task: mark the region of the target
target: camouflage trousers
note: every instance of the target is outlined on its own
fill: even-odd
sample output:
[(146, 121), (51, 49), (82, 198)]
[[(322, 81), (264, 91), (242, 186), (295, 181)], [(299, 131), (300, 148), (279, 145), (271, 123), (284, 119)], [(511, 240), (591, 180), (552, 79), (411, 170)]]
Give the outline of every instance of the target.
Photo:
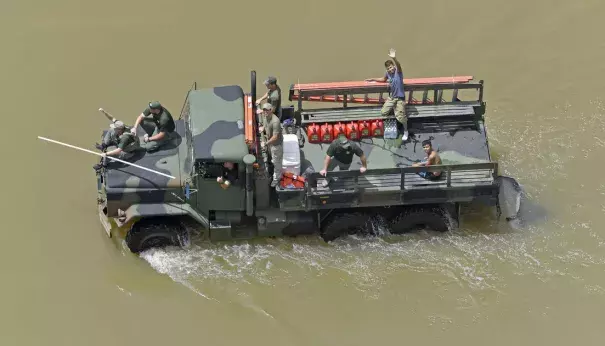
[(281, 180), (282, 174), (283, 146), (281, 145), (271, 145), (269, 149), (270, 149), (271, 156), (271, 160), (274, 167), (273, 180), (277, 181)]
[[(170, 142), (170, 140), (174, 138), (174, 132), (170, 133), (166, 132), (164, 138), (157, 140), (141, 143), (141, 147), (145, 149), (146, 151), (151, 152), (159, 150), (161, 147)], [(145, 120), (140, 124), (148, 135), (150, 137), (154, 136), (159, 133), (159, 129), (157, 127), (154, 122)]]
[(405, 100), (401, 98), (394, 98), (389, 96), (383, 105), (381, 112), (381, 115), (385, 116), (389, 115), (390, 111), (394, 109), (394, 113), (396, 118), (403, 126), (407, 132), (407, 116), (405, 112)]
[(103, 139), (103, 144), (107, 147), (111, 144), (109, 143), (113, 143), (117, 142), (117, 135), (115, 134), (115, 130), (112, 128), (110, 128), (106, 133)]

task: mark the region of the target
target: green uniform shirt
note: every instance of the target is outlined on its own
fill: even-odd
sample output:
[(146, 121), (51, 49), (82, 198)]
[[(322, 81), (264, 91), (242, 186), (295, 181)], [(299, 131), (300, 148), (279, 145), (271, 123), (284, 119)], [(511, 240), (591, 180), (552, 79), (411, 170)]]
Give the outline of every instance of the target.
[(278, 117), (273, 113), (267, 121), (267, 117), (264, 117), (263, 122), (264, 130), (267, 136), (267, 140), (272, 139), (273, 135), (278, 134), (278, 138), (273, 145), (281, 145), (283, 141), (281, 124)]
[(341, 146), (336, 139), (335, 141), (331, 143), (327, 150), (327, 155), (334, 158), (344, 164), (350, 164), (353, 158), (353, 154), (354, 154), (360, 157), (364, 154), (362, 150), (357, 143), (349, 141), (350, 146), (346, 149), (341, 147)]
[(267, 99), (267, 102), (271, 104), (273, 106), (275, 115), (279, 115), (280, 114), (281, 104), (281, 90), (279, 87), (274, 90), (269, 92)]
[(126, 152), (130, 152), (137, 148), (139, 144), (138, 137), (137, 137), (129, 132), (124, 132), (118, 139), (118, 143), (117, 147), (121, 149)]
[(158, 129), (158, 132), (165, 132), (169, 133), (175, 131), (175, 124), (172, 116), (170, 112), (166, 109), (162, 107), (162, 112), (158, 115), (151, 113), (151, 109), (148, 107), (142, 112), (148, 120), (154, 121)]

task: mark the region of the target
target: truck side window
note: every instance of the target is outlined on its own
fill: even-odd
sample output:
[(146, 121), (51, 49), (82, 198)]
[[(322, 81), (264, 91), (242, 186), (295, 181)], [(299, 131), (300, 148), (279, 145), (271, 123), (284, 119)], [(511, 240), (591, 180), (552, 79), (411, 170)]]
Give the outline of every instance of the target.
[(204, 179), (215, 179), (223, 175), (223, 168), (222, 163), (214, 162), (196, 162), (196, 171), (199, 176)]
[[(225, 177), (226, 168), (224, 167), (222, 162), (196, 162), (196, 171), (198, 175), (204, 179), (215, 179), (219, 177)], [(239, 165), (235, 162), (233, 172), (228, 175), (232, 176), (228, 179), (233, 180), (232, 183), (239, 179)]]

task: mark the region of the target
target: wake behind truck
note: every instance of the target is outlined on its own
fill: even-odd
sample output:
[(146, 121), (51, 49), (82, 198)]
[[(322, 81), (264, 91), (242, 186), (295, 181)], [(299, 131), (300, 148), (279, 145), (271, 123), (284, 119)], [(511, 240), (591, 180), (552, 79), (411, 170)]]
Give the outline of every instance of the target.
[[(280, 116), (284, 123), (284, 171), (300, 184), (281, 184), (271, 187), (273, 165), (265, 147), (261, 144), (265, 139), (259, 129), (260, 116), (256, 111), (256, 73), (252, 70), (250, 94), (237, 85), (198, 89), (195, 84), (189, 91), (176, 124), (176, 135), (170, 144), (155, 152), (138, 152), (131, 161), (139, 167), (113, 161), (105, 168), (97, 172), (99, 217), (108, 236), (121, 235), (131, 251), (137, 253), (153, 247), (182, 246), (187, 243), (191, 232), (198, 231), (208, 240), (215, 241), (274, 236), (291, 236), (317, 233), (327, 242), (347, 234), (369, 232), (369, 224), (377, 215), (387, 222), (391, 233), (398, 234), (424, 228), (440, 231), (450, 230), (458, 226), (461, 206), (476, 202), (495, 207), (508, 218), (515, 218), (519, 210), (519, 189), (515, 179), (498, 176), (498, 163), (491, 160), (484, 118), (483, 81), (475, 82), (471, 76), (439, 78), (405, 79), (405, 83), (410, 140), (402, 143), (393, 114), (382, 116), (380, 110), (389, 86), (385, 83), (347, 82), (290, 85), (287, 97), (297, 105), (283, 107)], [(341, 133), (359, 144), (367, 158), (367, 172), (359, 173), (360, 161), (356, 156), (349, 171), (328, 172), (328, 177), (337, 179), (325, 187), (320, 173), (329, 143)], [(429, 138), (443, 161), (441, 166), (412, 167), (412, 163), (424, 158), (421, 142)], [(224, 162), (234, 162), (238, 176), (227, 189), (217, 183), (217, 177), (223, 176)], [(443, 171), (441, 180), (427, 180), (416, 173), (426, 171)], [(307, 103), (323, 103), (336, 107), (307, 108)], [(141, 136), (146, 132), (140, 125), (136, 133)], [(512, 183), (516, 189), (504, 189)]]

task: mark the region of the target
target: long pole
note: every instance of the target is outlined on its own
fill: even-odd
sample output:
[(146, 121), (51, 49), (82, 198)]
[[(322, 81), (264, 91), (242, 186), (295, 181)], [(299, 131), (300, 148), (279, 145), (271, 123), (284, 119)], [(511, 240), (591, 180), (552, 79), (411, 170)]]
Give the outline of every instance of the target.
[[(163, 173), (132, 163), (109, 156), (107, 158), (132, 166), (157, 174), (173, 179), (176, 179), (176, 177)], [(75, 149), (96, 155), (102, 157), (103, 155), (99, 153), (89, 150), (68, 144), (54, 140), (39, 136), (37, 138), (47, 141)]]

